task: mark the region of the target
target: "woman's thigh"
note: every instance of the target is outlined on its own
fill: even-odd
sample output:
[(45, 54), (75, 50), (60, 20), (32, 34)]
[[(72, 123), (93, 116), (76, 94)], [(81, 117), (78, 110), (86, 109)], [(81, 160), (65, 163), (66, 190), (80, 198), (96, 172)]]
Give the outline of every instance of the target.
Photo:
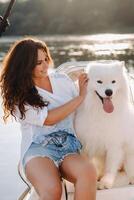
[(62, 163), (60, 167), (60, 171), (63, 177), (67, 180), (73, 183), (75, 183), (78, 179), (79, 178), (90, 178), (91, 180), (95, 180), (96, 178), (96, 171), (93, 164), (91, 163), (87, 157), (79, 154), (71, 154), (67, 156), (66, 156)]
[(59, 172), (58, 168), (57, 168), (52, 160), (46, 157), (35, 157), (37, 158), (32, 158), (26, 165), (26, 166), (25, 170), (27, 179), (29, 180), (36, 190), (38, 194), (42, 194), (45, 191), (50, 192), (48, 191), (53, 192), (57, 187), (57, 190), (61, 190), (61, 181)]

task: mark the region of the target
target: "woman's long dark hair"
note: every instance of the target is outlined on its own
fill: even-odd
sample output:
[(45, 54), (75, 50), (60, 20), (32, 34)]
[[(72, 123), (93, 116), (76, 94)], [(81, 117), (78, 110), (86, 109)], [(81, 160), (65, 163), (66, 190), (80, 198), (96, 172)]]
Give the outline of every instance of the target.
[(25, 119), (25, 105), (29, 104), (30, 105), (36, 108), (42, 108), (46, 105), (42, 98), (38, 93), (33, 81), (33, 70), (37, 64), (38, 49), (42, 49), (46, 54), (48, 57), (48, 62), (52, 64), (52, 61), (48, 48), (45, 43), (39, 40), (31, 38), (25, 38), (15, 43), (11, 49), (10, 49), (5, 58), (3, 62), (3, 65), (0, 79), (1, 93), (3, 100), (4, 114), (3, 118), (5, 122), (10, 115), (11, 115), (15, 117), (14, 112), (15, 114), (16, 107), (17, 105), (19, 109), (21, 114), (21, 119)]

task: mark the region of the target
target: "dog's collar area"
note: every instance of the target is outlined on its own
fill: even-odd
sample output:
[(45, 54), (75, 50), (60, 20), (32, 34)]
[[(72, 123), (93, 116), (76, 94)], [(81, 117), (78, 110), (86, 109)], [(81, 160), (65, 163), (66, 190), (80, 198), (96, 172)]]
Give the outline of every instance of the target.
[(95, 91), (97, 95), (100, 99), (102, 102), (103, 105), (103, 98), (101, 97), (97, 91)]

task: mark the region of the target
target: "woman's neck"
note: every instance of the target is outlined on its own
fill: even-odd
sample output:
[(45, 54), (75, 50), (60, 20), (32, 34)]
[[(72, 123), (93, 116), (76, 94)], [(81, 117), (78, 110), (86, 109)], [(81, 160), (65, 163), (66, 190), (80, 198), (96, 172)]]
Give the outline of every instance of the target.
[(40, 78), (34, 78), (34, 80), (33, 80), (35, 85), (41, 87), (39, 86), (45, 85), (46, 82), (47, 84), (48, 80), (48, 74), (47, 76)]
[(49, 81), (49, 76), (47, 76), (49, 75), (45, 76), (42, 78), (38, 78), (34, 79), (35, 86), (39, 87), (40, 88), (44, 89), (52, 93), (53, 93), (53, 92), (50, 80)]

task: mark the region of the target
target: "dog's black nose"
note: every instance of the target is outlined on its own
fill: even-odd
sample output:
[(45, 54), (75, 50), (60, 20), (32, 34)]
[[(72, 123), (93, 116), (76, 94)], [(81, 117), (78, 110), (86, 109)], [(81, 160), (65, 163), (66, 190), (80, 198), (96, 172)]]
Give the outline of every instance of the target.
[(105, 93), (107, 96), (111, 96), (113, 93), (113, 91), (111, 89), (107, 89), (106, 91), (105, 89)]

